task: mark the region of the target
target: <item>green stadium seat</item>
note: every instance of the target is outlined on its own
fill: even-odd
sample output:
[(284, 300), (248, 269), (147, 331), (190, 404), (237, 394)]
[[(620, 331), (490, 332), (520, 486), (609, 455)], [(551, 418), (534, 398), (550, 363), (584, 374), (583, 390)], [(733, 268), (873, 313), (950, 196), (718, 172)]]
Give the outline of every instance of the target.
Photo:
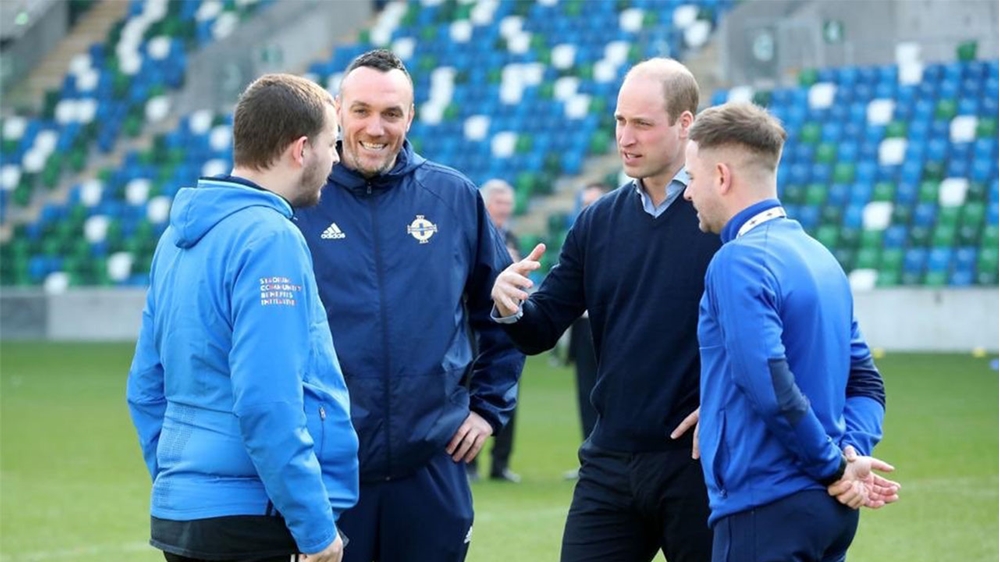
[(985, 220), (986, 210), (986, 205), (978, 201), (973, 202), (968, 202), (961, 207), (961, 211), (960, 224), (967, 226), (980, 227)]
[(891, 219), (891, 224), (905, 225), (903, 226), (909, 225), (912, 218), (913, 210), (910, 206), (900, 204), (896, 204), (893, 208)]
[(839, 247), (854, 250), (859, 246), (861, 235), (861, 230), (857, 228), (843, 227), (840, 231)]
[(826, 202), (828, 191), (824, 184), (814, 183), (807, 186), (805, 196), (805, 204), (818, 207), (822, 205)]
[(784, 203), (797, 205), (802, 204), (805, 200), (806, 188), (798, 184), (789, 184), (784, 187), (781, 197), (781, 199)]
[(986, 225), (982, 234), (982, 247), (986, 248), (987, 247), (997, 248), (1000, 243), (1000, 233), (998, 233), (998, 225)]
[(934, 112), (935, 119), (940, 120), (949, 121), (957, 115), (957, 104), (955, 100), (946, 98), (939, 100), (935, 108), (935, 114)]
[(970, 181), (966, 193), (966, 202), (986, 202), (987, 188), (984, 183), (975, 181)]
[(866, 229), (861, 231), (860, 246), (863, 249), (869, 248), (874, 249), (882, 249), (883, 236), (884, 232), (883, 230)]
[(956, 246), (977, 246), (980, 241), (980, 232), (981, 228), (978, 226), (962, 225), (958, 227), (956, 234)]
[(923, 285), (924, 272), (902, 271), (899, 284), (909, 286)]
[(890, 287), (900, 285), (901, 271), (898, 269), (880, 269), (876, 283), (876, 287)]
[(838, 162), (834, 167), (832, 175), (832, 179), (833, 183), (842, 184), (850, 184), (854, 182), (855, 176), (855, 167), (854, 163), (846, 162)]
[(857, 251), (851, 248), (839, 247), (833, 251), (834, 256), (840, 264), (843, 270), (846, 272), (852, 271), (855, 267), (854, 267)]
[(947, 285), (948, 272), (944, 271), (928, 271), (924, 277), (923, 285), (930, 287), (942, 287)]
[(986, 139), (991, 138), (997, 138), (998, 134), (998, 122), (996, 118), (980, 118), (977, 123), (976, 130), (976, 134), (977, 138), (982, 138)]
[(939, 223), (939, 224), (935, 226), (932, 232), (930, 244), (936, 247), (953, 247), (955, 244), (956, 236), (957, 232), (954, 224)]
[(800, 71), (798, 77), (799, 85), (804, 88), (807, 88), (817, 83), (819, 76), (818, 70), (813, 68), (805, 68)]
[(827, 248), (831, 250), (835, 248), (839, 240), (839, 228), (837, 225), (829, 224), (823, 224), (818, 227), (815, 238)]
[(837, 158), (837, 148), (835, 144), (825, 142), (820, 144), (815, 148), (814, 161), (820, 163), (833, 164)]
[(872, 196), (872, 201), (881, 202), (886, 201), (890, 202), (894, 200), (896, 188), (894, 183), (890, 182), (879, 182), (874, 185)]
[(909, 245), (912, 247), (926, 247), (929, 243), (933, 234), (929, 228), (915, 225), (910, 228), (909, 233)]
[(821, 209), (821, 222), (825, 224), (834, 224), (838, 225), (842, 222), (843, 210), (841, 207), (833, 205), (824, 205)]
[(974, 40), (960, 42), (956, 49), (956, 56), (959, 61), (968, 62), (976, 60), (978, 43)]
[(939, 197), (939, 189), (940, 183), (938, 182), (928, 180), (920, 183), (918, 197), (920, 202), (937, 202)]
[(908, 126), (906, 122), (894, 120), (887, 124), (885, 131), (885, 138), (906, 138), (908, 133)]
[(928, 161), (924, 163), (923, 172), (923, 179), (933, 181), (939, 183), (944, 179), (946, 170), (943, 162)]
[(961, 211), (961, 207), (955, 206), (945, 206), (939, 208), (937, 215), (937, 224), (944, 225), (954, 228), (958, 224)]
[(876, 269), (880, 262), (880, 248), (866, 248), (862, 247), (856, 254), (855, 268), (860, 269)]
[(799, 139), (801, 143), (808, 144), (816, 144), (820, 141), (822, 132), (821, 125), (816, 122), (805, 122), (802, 127), (799, 134)]

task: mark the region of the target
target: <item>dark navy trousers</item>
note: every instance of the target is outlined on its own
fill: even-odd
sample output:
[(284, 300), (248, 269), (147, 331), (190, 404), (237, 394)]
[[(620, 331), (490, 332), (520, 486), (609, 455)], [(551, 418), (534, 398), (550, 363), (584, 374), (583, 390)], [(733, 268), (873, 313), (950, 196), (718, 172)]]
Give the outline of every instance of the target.
[(631, 454), (604, 450), (594, 446), (587, 439), (579, 451), (581, 466), (564, 532), (561, 556), (561, 562), (650, 562), (660, 549), (669, 562), (708, 562), (711, 558), (712, 535), (708, 525), (708, 499), (700, 462), (691, 458), (690, 440), (672, 450)]
[(465, 560), (472, 534), (473, 502), (464, 463), (456, 463), (443, 451), (413, 475), (390, 481), (361, 483), (358, 505), (340, 515), (338, 526), (351, 542), (345, 547), (343, 562), (461, 562)]
[(713, 562), (842, 562), (857, 530), (860, 513), (841, 504), (824, 490), (809, 490), (794, 494), (770, 504), (721, 518), (714, 524)]

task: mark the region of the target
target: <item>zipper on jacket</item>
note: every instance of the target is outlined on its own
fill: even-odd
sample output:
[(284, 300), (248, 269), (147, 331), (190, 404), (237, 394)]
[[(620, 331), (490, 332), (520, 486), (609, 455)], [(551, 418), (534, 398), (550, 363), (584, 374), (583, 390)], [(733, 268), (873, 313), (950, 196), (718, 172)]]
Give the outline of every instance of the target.
[[(373, 238), (376, 266), (376, 274), (379, 293), (379, 307), (381, 318), (383, 346), (384, 350), (390, 350), (387, 323), (385, 285), (383, 278), (383, 262), (381, 253), (377, 207), (374, 198), (369, 198), (369, 207), (371, 211), (373, 228)], [(385, 479), (390, 481), (392, 472), (392, 450), (391, 427), (392, 413), (390, 385), (391, 362), (388, 351), (383, 354), (384, 360), (384, 370), (383, 375), (385, 410), (386, 474)], [(366, 185), (367, 192), (370, 196), (372, 192), (372, 185), (370, 181)]]
[(325, 447), (325, 433), (326, 429), (325, 424), (326, 414), (325, 409), (321, 404), (318, 410), (319, 416), (321, 423), (320, 442), (318, 458), (322, 463), (322, 458)]

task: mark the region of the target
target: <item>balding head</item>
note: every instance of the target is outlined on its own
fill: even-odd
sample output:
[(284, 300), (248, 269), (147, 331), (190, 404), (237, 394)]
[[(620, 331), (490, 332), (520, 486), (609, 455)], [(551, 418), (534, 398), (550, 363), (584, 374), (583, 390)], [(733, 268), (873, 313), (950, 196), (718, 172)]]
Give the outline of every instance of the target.
[(681, 63), (673, 59), (664, 57), (658, 57), (645, 60), (632, 67), (625, 76), (626, 85), (631, 78), (642, 78), (651, 79), (661, 84), (665, 109), (670, 117), (672, 123), (685, 111), (696, 114), (699, 103), (700, 93), (696, 80), (690, 71)]

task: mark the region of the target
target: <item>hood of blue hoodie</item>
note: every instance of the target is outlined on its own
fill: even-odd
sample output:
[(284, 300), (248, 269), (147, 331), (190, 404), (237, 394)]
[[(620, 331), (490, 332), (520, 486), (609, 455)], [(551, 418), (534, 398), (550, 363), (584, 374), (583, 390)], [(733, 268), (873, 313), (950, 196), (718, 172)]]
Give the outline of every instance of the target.
[[(405, 140), (393, 166), (389, 171), (368, 179), (356, 171), (349, 169), (343, 165), (343, 157), (340, 164), (334, 166), (328, 178), (332, 182), (353, 190), (370, 187), (378, 189), (386, 189), (398, 184), (398, 178), (408, 174), (425, 163), (426, 159), (414, 152), (409, 140)], [(342, 154), (342, 141), (338, 141), (338, 152)]]
[(174, 199), (170, 214), (170, 224), (177, 234), (175, 243), (178, 247), (185, 248), (193, 247), (213, 228), (227, 217), (250, 207), (265, 207), (273, 209), (289, 219), (292, 217), (292, 208), (283, 198), (262, 188), (257, 188), (238, 182), (217, 178), (203, 178), (198, 181), (197, 187), (180, 189)]

